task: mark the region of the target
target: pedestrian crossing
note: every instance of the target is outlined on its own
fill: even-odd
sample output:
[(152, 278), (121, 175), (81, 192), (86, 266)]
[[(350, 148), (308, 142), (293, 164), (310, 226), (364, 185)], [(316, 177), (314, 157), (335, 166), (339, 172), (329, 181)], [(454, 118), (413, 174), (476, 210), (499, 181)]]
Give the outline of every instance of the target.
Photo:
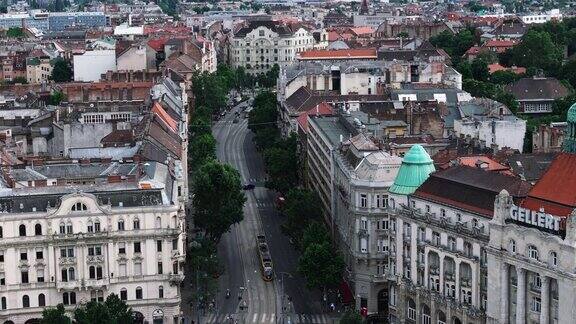
[[(202, 323), (211, 324), (225, 324), (229, 323), (250, 324), (266, 324), (277, 323), (278, 318), (275, 313), (269, 314), (264, 313), (262, 314), (255, 313), (253, 314), (211, 314), (203, 318)], [(285, 315), (284, 323), (301, 324), (328, 324), (337, 323), (337, 321), (325, 314), (290, 314), (290, 321), (288, 321), (288, 315)]]

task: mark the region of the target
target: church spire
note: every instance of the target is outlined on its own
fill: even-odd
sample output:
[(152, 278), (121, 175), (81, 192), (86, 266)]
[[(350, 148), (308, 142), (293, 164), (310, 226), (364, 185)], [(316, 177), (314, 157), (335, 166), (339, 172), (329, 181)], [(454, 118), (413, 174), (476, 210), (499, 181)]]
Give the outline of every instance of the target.
[(368, 4), (367, 0), (362, 0), (362, 2), (360, 10), (360, 15), (367, 15), (368, 13)]

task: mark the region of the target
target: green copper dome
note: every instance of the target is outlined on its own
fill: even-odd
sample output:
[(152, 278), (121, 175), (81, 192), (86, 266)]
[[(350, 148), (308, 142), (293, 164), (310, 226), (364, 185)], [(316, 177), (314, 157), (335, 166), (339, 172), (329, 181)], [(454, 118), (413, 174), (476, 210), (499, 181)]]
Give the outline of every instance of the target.
[(414, 193), (417, 188), (422, 184), (435, 169), (433, 162), (429, 155), (421, 145), (413, 145), (405, 155), (400, 168), (393, 185), (388, 191), (392, 193), (406, 195)]
[(569, 108), (567, 115), (567, 121), (568, 127), (565, 138), (563, 144), (563, 151), (569, 153), (576, 153), (576, 103)]

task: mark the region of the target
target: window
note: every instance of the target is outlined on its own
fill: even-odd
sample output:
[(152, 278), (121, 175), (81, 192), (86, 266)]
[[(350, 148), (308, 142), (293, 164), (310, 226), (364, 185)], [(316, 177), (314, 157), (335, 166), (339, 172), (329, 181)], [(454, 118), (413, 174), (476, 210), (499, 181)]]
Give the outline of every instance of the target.
[(74, 248), (72, 247), (61, 247), (60, 249), (60, 253), (61, 257), (74, 257)]
[(2, 250), (0, 250), (0, 262), (4, 262), (4, 251)]
[(365, 238), (361, 238), (360, 241), (360, 252), (363, 253), (367, 253), (368, 251), (367, 243), (367, 239)]
[(528, 255), (531, 259), (538, 260), (539, 258), (539, 256), (537, 248), (533, 245), (529, 245), (528, 248)]
[(514, 253), (516, 253), (516, 244), (514, 240), (510, 240), (509, 245), (509, 252)]
[(139, 242), (134, 242), (134, 253), (141, 253), (141, 243)]
[(138, 300), (143, 299), (142, 289), (141, 287), (137, 287), (136, 290), (136, 299)]
[(29, 308), (30, 306), (30, 302), (29, 297), (28, 295), (24, 295), (22, 298), (22, 302), (23, 308)]
[(5, 279), (5, 274), (4, 272), (0, 272), (0, 285), (3, 286), (6, 284)]
[(478, 220), (475, 218), (472, 219), (472, 224), (473, 228), (477, 228), (478, 226)]
[(126, 250), (125, 243), (122, 242), (118, 244), (119, 249), (118, 252), (120, 254), (125, 254), (126, 252)]
[(4, 237), (3, 236), (3, 230), (1, 226), (0, 227), (0, 238)]
[(395, 286), (390, 286), (389, 295), (389, 304), (392, 306), (396, 306), (396, 291)]
[(42, 235), (42, 228), (41, 224), (36, 224), (35, 227), (35, 235), (38, 236)]
[(65, 224), (64, 223), (60, 223), (59, 228), (59, 233), (61, 234), (65, 234), (66, 230)]
[(26, 228), (24, 224), (21, 224), (19, 227), (19, 236), (26, 236)]
[(38, 269), (37, 272), (37, 282), (44, 282), (44, 269)]
[(157, 217), (155, 221), (155, 228), (161, 228), (161, 218), (159, 217)]
[(88, 233), (92, 233), (94, 232), (94, 228), (93, 223), (92, 221), (88, 221), (87, 224), (87, 231)]
[(135, 218), (133, 222), (133, 226), (134, 230), (136, 230), (140, 229), (140, 223), (138, 218)]
[(440, 234), (437, 232), (432, 232), (432, 234), (433, 244), (438, 245), (440, 245)]
[(120, 291), (120, 298), (122, 301), (126, 301), (127, 299), (127, 290), (126, 288), (122, 288)]
[(429, 205), (425, 205), (425, 211), (428, 213), (430, 213), (430, 206)]
[(162, 262), (158, 262), (157, 265), (157, 273), (159, 274), (163, 274), (163, 264)]
[(550, 265), (554, 267), (555, 267), (559, 264), (558, 263), (557, 253), (553, 251), (551, 252), (550, 253)]
[(395, 209), (395, 202), (394, 198), (390, 198), (389, 200), (390, 204), (390, 207), (393, 209)]
[(101, 231), (100, 224), (99, 220), (96, 220), (94, 223), (94, 230), (95, 232), (99, 232)]
[(75, 292), (64, 292), (63, 295), (63, 304), (66, 305), (72, 305), (76, 304), (76, 296)]
[(163, 286), (159, 286), (158, 291), (158, 297), (160, 298), (164, 298), (164, 291)]
[(29, 283), (28, 272), (29, 271), (21, 271), (21, 283), (25, 284)]
[(362, 218), (360, 221), (360, 229), (363, 230), (368, 230), (368, 222), (366, 218)]
[(538, 297), (532, 297), (531, 304), (531, 310), (539, 313), (541, 310), (541, 299)]
[(162, 240), (157, 240), (157, 252), (162, 252)]
[(360, 205), (362, 208), (366, 208), (367, 206), (367, 195), (365, 194), (361, 194), (360, 197)]
[(102, 302), (104, 301), (104, 294), (102, 290), (94, 290), (90, 292), (91, 300), (91, 301)]
[(448, 239), (448, 246), (451, 251), (455, 251), (456, 249), (456, 239), (453, 237), (449, 236)]
[(20, 253), (20, 260), (22, 261), (26, 261), (27, 259), (27, 251), (25, 250), (21, 250)]
[(38, 306), (40, 307), (44, 307), (45, 305), (45, 295), (41, 293), (41, 294), (38, 295)]
[(542, 287), (542, 281), (540, 275), (536, 273), (532, 273), (534, 274), (531, 276), (532, 281), (531, 284), (534, 288), (539, 289)]
[(74, 211), (85, 211), (87, 210), (87, 206), (84, 204), (80, 202), (78, 202), (72, 206), (71, 210)]
[(178, 274), (179, 270), (178, 272), (178, 262), (173, 262), (173, 270), (172, 268), (173, 274)]
[(178, 250), (178, 239), (173, 239), (172, 242), (172, 250)]
[(8, 309), (7, 308), (7, 306), (6, 297), (2, 297), (1, 300), (1, 306), (2, 310)]
[(68, 234), (72, 234), (73, 232), (73, 227), (71, 222), (68, 222), (66, 226), (66, 233)]
[(134, 265), (134, 275), (138, 276), (142, 275), (142, 263), (140, 262), (135, 262)]
[(89, 278), (91, 279), (95, 279), (96, 277), (96, 270), (95, 266), (90, 266), (89, 269)]
[(411, 299), (409, 299), (408, 306), (408, 310), (407, 308), (408, 314), (407, 313), (408, 319), (415, 321), (416, 319), (416, 311), (415, 306), (416, 308), (415, 302)]
[(462, 217), (460, 213), (456, 213), (456, 219), (459, 223), (460, 222), (462, 221)]
[(264, 30), (259, 30), (259, 36), (261, 37), (265, 36), (264, 33), (265, 33)]
[(119, 264), (119, 276), (121, 277), (125, 277), (127, 274), (127, 269), (126, 264), (122, 263), (123, 264)]
[(124, 220), (119, 220), (118, 223), (118, 231), (124, 231)]
[(89, 246), (88, 249), (88, 255), (91, 256), (98, 256), (102, 255), (102, 251), (101, 246)]

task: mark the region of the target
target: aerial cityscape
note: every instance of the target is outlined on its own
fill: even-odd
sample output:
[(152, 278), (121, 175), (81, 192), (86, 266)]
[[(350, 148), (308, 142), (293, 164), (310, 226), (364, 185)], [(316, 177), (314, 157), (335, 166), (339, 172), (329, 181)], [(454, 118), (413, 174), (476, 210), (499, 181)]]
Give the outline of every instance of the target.
[(0, 11), (0, 324), (537, 324), (576, 324), (576, 111), (576, 2), (560, 0), (435, 0), (185, 0), (1, 0)]

